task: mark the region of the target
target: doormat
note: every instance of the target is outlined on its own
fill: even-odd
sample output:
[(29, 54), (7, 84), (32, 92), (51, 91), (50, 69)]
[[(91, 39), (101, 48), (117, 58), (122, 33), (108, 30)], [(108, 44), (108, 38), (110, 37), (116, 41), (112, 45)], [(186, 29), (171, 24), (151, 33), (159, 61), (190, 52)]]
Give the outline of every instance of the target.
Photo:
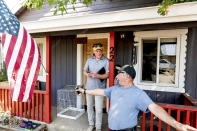
[(76, 120), (77, 119), (82, 115), (83, 115), (84, 112), (85, 114), (85, 110), (84, 109), (80, 109), (72, 107), (69, 107), (65, 109), (58, 113), (57, 116), (60, 117), (65, 118), (72, 119)]

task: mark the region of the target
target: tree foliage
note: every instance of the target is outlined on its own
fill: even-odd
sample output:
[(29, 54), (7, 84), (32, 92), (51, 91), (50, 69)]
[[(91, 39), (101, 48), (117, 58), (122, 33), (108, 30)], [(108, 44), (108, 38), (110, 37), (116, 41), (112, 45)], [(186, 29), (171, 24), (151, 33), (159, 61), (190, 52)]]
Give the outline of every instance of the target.
[(197, 0), (163, 0), (160, 5), (157, 12), (159, 12), (157, 13), (163, 16), (167, 15), (168, 14), (168, 10), (171, 5), (179, 3), (188, 2), (197, 1)]
[[(54, 7), (55, 11), (54, 9), (54, 14), (57, 14), (57, 11), (60, 11), (63, 16), (63, 13), (67, 13), (67, 5), (70, 4), (72, 5), (73, 10), (75, 10), (75, 6), (77, 2), (77, 0), (25, 0), (24, 4), (23, 5), (29, 9), (30, 9), (34, 8), (39, 10), (44, 4), (46, 2), (48, 2), (49, 5)], [(172, 5), (178, 3), (188, 2), (197, 1), (197, 0), (163, 0), (160, 4), (160, 5), (157, 12), (161, 15), (163, 16), (168, 14), (168, 8)], [(92, 2), (97, 0), (80, 0), (81, 2), (87, 6), (92, 5)], [(103, 1), (105, 0), (100, 0)]]
[[(30, 9), (34, 8), (39, 10), (44, 4), (46, 2), (48, 2), (49, 5), (54, 7), (55, 11), (54, 9), (54, 14), (57, 14), (57, 11), (61, 11), (62, 16), (64, 14), (62, 13), (67, 13), (67, 5), (70, 4), (72, 5), (73, 10), (75, 10), (75, 6), (77, 2), (77, 0), (24, 0), (26, 1), (22, 4), (29, 9)], [(80, 0), (81, 2), (87, 6), (92, 5), (92, 2), (97, 0)], [(105, 0), (101, 0), (103, 1)]]
[(0, 82), (8, 81), (7, 77), (7, 73), (6, 69), (5, 62), (3, 62), (3, 67), (4, 68), (0, 69)]

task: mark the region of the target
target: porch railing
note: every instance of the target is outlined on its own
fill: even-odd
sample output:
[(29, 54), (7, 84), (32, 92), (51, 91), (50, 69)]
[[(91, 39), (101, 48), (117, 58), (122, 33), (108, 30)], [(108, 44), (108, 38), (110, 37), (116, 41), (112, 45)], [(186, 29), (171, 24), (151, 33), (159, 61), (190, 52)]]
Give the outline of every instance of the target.
[[(182, 123), (190, 125), (196, 128), (197, 128), (197, 107), (193, 106), (176, 105), (172, 104), (156, 103), (165, 109), (168, 113), (168, 114), (172, 116), (178, 121)], [(142, 131), (148, 130), (153, 131), (170, 131), (170, 129), (176, 130), (172, 128), (171, 129), (170, 125), (163, 123), (160, 119), (156, 117), (151, 113), (148, 115), (144, 113), (143, 112), (141, 122), (139, 122), (143, 125), (140, 125)]]
[(16, 116), (27, 118), (40, 121), (44, 121), (44, 114), (45, 102), (44, 104), (46, 93), (47, 95), (46, 91), (43, 91), (35, 90), (33, 96), (32, 95), (32, 100), (29, 102), (12, 102), (11, 100), (9, 88), (5, 87), (0, 87), (0, 111), (4, 112), (8, 111), (12, 114)]
[(181, 94), (183, 95), (184, 99), (184, 105), (191, 106), (197, 106), (197, 99), (195, 99), (191, 96), (186, 93)]

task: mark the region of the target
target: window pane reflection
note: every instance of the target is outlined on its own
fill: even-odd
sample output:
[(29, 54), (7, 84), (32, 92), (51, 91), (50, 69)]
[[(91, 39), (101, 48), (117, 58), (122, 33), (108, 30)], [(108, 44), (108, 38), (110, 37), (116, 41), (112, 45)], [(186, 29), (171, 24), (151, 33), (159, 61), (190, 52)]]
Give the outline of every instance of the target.
[(154, 82), (155, 84), (156, 80), (156, 69), (157, 65), (156, 61), (157, 57), (157, 40), (144, 40), (142, 41), (143, 49), (143, 55), (142, 72), (142, 81), (147, 81)]
[(159, 69), (159, 83), (163, 83), (174, 84), (175, 82), (175, 75), (176, 59), (176, 51), (177, 39), (175, 38), (161, 38), (160, 41), (160, 52)]
[[(43, 62), (43, 44), (42, 43), (38, 43), (38, 45), (40, 52), (41, 58), (41, 62)], [(43, 67), (41, 66), (40, 65), (39, 76), (42, 76), (43, 74)]]

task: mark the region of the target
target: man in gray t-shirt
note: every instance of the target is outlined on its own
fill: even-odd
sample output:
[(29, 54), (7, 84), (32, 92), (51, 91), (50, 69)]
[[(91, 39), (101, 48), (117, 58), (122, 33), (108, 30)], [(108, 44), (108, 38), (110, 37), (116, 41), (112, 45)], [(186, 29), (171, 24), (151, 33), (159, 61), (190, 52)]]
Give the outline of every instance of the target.
[[(95, 88), (104, 89), (106, 86), (106, 79), (108, 78), (109, 74), (109, 60), (105, 57), (104, 57), (102, 52), (103, 50), (102, 44), (98, 43), (93, 45), (93, 50), (94, 56), (88, 58), (84, 67), (84, 74), (87, 76), (86, 89), (97, 89)], [(88, 131), (92, 131), (94, 128), (94, 123), (96, 127), (96, 130), (101, 130), (102, 121), (102, 117), (103, 101), (104, 97), (102, 96), (98, 96), (88, 95), (87, 93), (86, 97), (87, 105), (87, 109), (89, 125)], [(94, 112), (93, 108), (95, 102), (96, 116), (96, 122), (94, 122)]]
[(138, 88), (134, 85), (133, 81), (136, 75), (135, 69), (132, 66), (126, 65), (119, 69), (119, 73), (116, 77), (118, 81), (119, 84), (115, 86), (105, 89), (92, 89), (88, 90), (80, 88), (76, 90), (82, 93), (100, 96), (107, 96), (111, 100), (109, 113), (108, 117), (108, 121), (109, 127), (111, 131), (137, 131), (136, 127), (137, 123), (137, 117), (140, 110), (144, 112), (148, 109), (156, 116), (173, 127), (180, 131), (197, 131), (197, 129), (194, 128), (188, 125), (182, 124), (178, 122), (167, 113), (164, 109), (153, 102), (144, 91)]

